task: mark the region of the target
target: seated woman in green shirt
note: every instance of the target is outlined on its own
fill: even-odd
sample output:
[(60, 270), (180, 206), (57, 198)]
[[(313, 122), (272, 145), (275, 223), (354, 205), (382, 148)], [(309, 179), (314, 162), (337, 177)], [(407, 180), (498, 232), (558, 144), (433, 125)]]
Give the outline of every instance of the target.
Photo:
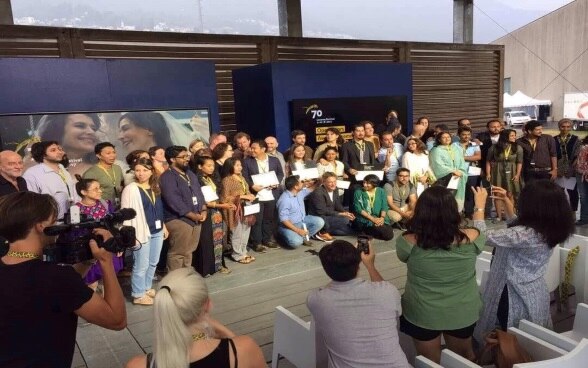
[(388, 216), (388, 206), (386, 193), (383, 189), (379, 187), (379, 179), (376, 175), (370, 174), (365, 177), (363, 181), (363, 188), (355, 190), (352, 207), (356, 218), (353, 225), (361, 232), (378, 239), (385, 240), (391, 240), (394, 235), (390, 220)]
[(482, 188), (473, 189), (475, 206), (473, 218), (475, 228), (460, 228), (461, 220), (455, 197), (445, 187), (435, 186), (425, 190), (418, 199), (412, 219), (407, 222), (408, 231), (398, 238), (396, 245), (397, 255), (400, 260), (407, 264), (407, 280), (402, 300), (402, 308), (403, 314), (400, 319), (400, 330), (412, 337), (418, 353), (438, 363), (441, 355), (441, 335), (443, 333), (447, 348), (471, 360), (475, 358), (472, 343), (472, 335), (482, 307), (482, 303), (475, 276), (475, 262), (485, 243), (485, 237), (480, 230), (485, 231), (484, 216), (484, 208), (487, 196), (486, 190)]

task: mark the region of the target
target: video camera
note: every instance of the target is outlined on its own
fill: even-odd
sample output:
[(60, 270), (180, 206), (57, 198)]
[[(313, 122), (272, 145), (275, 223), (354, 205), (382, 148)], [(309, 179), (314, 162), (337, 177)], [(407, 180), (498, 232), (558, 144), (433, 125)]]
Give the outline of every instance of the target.
[[(108, 215), (99, 220), (84, 218), (78, 223), (60, 224), (48, 227), (43, 230), (45, 234), (51, 236), (58, 236), (56, 240), (55, 244), (45, 247), (43, 260), (47, 262), (58, 263), (73, 264), (92, 259), (93, 257), (89, 244), (90, 240), (94, 239), (99, 246), (113, 253), (122, 252), (129, 248), (135, 247), (136, 243), (135, 228), (131, 226), (121, 226), (123, 221), (135, 218), (136, 212), (132, 209), (125, 208)], [(98, 228), (102, 228), (107, 230), (114, 236), (106, 241), (100, 236), (93, 235), (92, 230)]]

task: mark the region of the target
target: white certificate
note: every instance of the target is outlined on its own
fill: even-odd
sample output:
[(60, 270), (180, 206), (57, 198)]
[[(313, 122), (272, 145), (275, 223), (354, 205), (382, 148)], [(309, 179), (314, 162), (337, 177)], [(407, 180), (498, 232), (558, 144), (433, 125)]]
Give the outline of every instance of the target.
[(481, 174), (481, 169), (480, 167), (472, 166), (470, 164), (468, 171), (468, 176), (480, 176)]
[(275, 199), (273, 195), (272, 190), (268, 188), (264, 188), (258, 192), (256, 196), (259, 200), (260, 201), (270, 201)]
[(212, 202), (218, 200), (219, 198), (216, 192), (211, 186), (207, 185), (208, 186), (201, 186), (201, 190), (205, 200), (205, 202)]
[(275, 171), (269, 171), (271, 172), (252, 175), (251, 174), (251, 178), (252, 180), (254, 185), (260, 185), (264, 187), (267, 187), (280, 184), (276, 175)]
[(244, 216), (245, 216), (258, 213), (260, 212), (260, 204), (258, 203), (254, 203), (256, 204), (247, 205), (243, 207), (244, 212)]
[(382, 170), (378, 171), (358, 171), (356, 175), (355, 174), (355, 179), (358, 181), (362, 181), (367, 175), (371, 175), (372, 174), (377, 176), (379, 180), (383, 180), (384, 176), (384, 171)]
[(317, 168), (307, 168), (307, 169), (291, 171), (293, 175), (297, 175), (299, 176), (301, 181), (306, 180), (314, 179), (318, 179), (319, 177), (319, 173)]
[(337, 188), (344, 189), (348, 189), (350, 186), (350, 181), (338, 180), (337, 181)]
[(559, 178), (557, 178), (555, 182), (561, 187), (568, 190), (572, 190), (575, 188), (576, 184), (576, 178), (574, 177), (567, 178), (563, 177)]
[(420, 182), (417, 182), (416, 187), (417, 197), (418, 197), (423, 193), (426, 188), (425, 185)]
[(452, 189), (456, 190), (458, 189), (460, 177), (453, 175), (450, 180), (447, 186), (447, 189)]

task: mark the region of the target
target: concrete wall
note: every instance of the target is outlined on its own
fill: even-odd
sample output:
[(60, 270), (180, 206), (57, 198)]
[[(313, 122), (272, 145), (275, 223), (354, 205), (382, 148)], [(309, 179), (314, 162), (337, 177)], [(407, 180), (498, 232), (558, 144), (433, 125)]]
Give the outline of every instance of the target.
[(491, 43), (505, 45), (504, 78), (511, 77), (511, 93), (520, 90), (529, 96), (552, 101), (552, 115), (555, 121), (563, 117), (563, 97), (565, 92), (573, 92), (588, 91), (588, 0), (577, 0)]

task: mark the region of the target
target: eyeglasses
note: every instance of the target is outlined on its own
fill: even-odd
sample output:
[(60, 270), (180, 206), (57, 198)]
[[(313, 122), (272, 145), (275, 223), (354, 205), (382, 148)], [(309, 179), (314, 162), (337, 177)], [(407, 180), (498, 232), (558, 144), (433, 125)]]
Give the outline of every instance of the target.
[(174, 158), (179, 159), (188, 160), (190, 157), (190, 155), (180, 155), (182, 156), (177, 156)]
[(98, 188), (88, 189), (88, 191), (95, 192), (101, 192), (104, 190), (100, 187)]

